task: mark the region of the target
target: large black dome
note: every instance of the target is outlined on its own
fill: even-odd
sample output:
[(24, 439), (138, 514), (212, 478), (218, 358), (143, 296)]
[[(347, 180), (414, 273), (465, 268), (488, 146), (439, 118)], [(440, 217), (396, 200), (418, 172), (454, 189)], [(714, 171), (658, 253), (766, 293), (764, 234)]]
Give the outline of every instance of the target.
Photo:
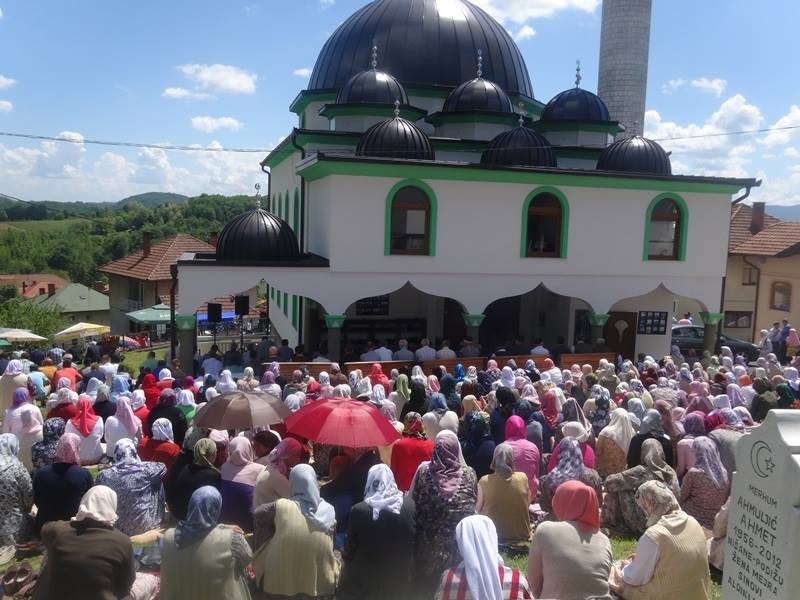
[(671, 163), (667, 152), (657, 143), (641, 136), (633, 136), (615, 142), (605, 149), (598, 160), (597, 170), (655, 174), (660, 175), (671, 175)]
[(506, 92), (498, 85), (481, 77), (463, 83), (453, 90), (445, 101), (442, 112), (478, 112), (513, 113), (513, 106)]
[(501, 25), (481, 9), (463, 0), (375, 0), (348, 18), (329, 38), (320, 52), (308, 86), (308, 90), (338, 89), (370, 63), (373, 43), (378, 47), (381, 69), (393, 75), (407, 87), (413, 84), (454, 87), (474, 76), (476, 52), (480, 49), (483, 53), (483, 75), (510, 93), (533, 97), (533, 90), (525, 62), (513, 39)]
[(411, 122), (400, 117), (395, 117), (374, 125), (362, 134), (356, 149), (356, 155), (380, 158), (392, 158), (422, 160), (435, 160), (435, 155), (429, 139), (424, 132)]
[(339, 91), (336, 102), (338, 104), (374, 103), (391, 105), (398, 101), (403, 105), (408, 105), (408, 98), (405, 90), (395, 77), (381, 71), (371, 69), (356, 74), (347, 81)]
[(298, 242), (294, 232), (286, 222), (273, 214), (259, 207), (238, 215), (226, 224), (219, 235), (216, 250), (217, 260), (242, 261), (290, 261), (300, 258)]
[(576, 87), (562, 92), (549, 101), (542, 112), (541, 121), (609, 121), (610, 117), (608, 109), (603, 101), (595, 94), (581, 88)]
[(511, 130), (501, 133), (492, 140), (482, 156), (481, 163), (487, 165), (510, 166), (543, 167), (557, 167), (557, 161), (550, 144), (545, 138), (528, 128), (524, 127), (518, 127)]

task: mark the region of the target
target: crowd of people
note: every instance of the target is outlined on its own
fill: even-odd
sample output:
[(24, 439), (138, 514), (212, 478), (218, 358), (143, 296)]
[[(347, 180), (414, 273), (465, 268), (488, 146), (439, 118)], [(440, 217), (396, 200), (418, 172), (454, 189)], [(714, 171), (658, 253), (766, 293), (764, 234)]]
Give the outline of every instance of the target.
[[(424, 371), (419, 367), (386, 373), (377, 361), (368, 373), (343, 371), (335, 362), (315, 379), (301, 369), (284, 374), (278, 361), (266, 363), (259, 377), (251, 366), (236, 380), (227, 368), (199, 379), (167, 368), (165, 363), (146, 363), (136, 379), (106, 356), (78, 371), (69, 354), (35, 361), (10, 358), (0, 379), (0, 562), (7, 563), (22, 549), (43, 549), (46, 558), (34, 590), (34, 598), (267, 598), (326, 599), (429, 598), (456, 600), (539, 598), (707, 599), (711, 585), (709, 565), (723, 569), (727, 508), (738, 440), (775, 408), (800, 408), (797, 360), (786, 367), (771, 353), (751, 366), (725, 348), (690, 365), (675, 347), (670, 356), (558, 368), (551, 358), (519, 364), (499, 358)], [(199, 406), (235, 389), (271, 396), (294, 413), (307, 403), (342, 397), (371, 404), (397, 430), (399, 439), (384, 447), (344, 449), (297, 437), (282, 424), (241, 431), (205, 429), (193, 424)], [(6, 595), (12, 595), (36, 576), (15, 563), (2, 577)], [(614, 562), (609, 537), (639, 538), (634, 556)], [(500, 551), (528, 553), (527, 570), (505, 566)], [(40, 394), (37, 373), (43, 373), (53, 391)]]

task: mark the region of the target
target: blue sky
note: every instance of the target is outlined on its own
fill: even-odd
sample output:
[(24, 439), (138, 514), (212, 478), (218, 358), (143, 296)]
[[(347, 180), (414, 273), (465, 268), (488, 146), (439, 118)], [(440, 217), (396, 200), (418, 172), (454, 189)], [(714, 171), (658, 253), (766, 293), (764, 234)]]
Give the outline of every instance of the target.
[[(187, 0), (121, 2), (0, 0), (0, 131), (87, 139), (234, 148), (270, 148), (289, 132), (296, 120), (287, 107), (305, 83), (323, 42), (347, 16), (365, 4), (367, 0), (265, 0), (258, 2)], [(721, 3), (686, 0), (654, 1), (645, 134), (656, 139), (699, 137), (661, 142), (672, 154), (675, 173), (764, 177), (764, 188), (753, 195), (770, 203), (800, 204), (800, 128), (760, 135), (707, 136), (726, 132), (800, 125), (800, 84), (796, 78), (794, 0), (774, 0), (756, 5), (739, 0)], [(266, 184), (257, 164), (264, 154), (202, 153), (49, 142), (0, 136), (0, 192), (25, 199), (114, 201), (131, 194), (149, 191), (252, 193), (254, 183)], [(477, 0), (517, 38), (532, 77), (536, 97), (544, 101), (573, 84), (576, 58), (582, 61), (583, 87), (595, 91), (600, 32), (600, 0)]]

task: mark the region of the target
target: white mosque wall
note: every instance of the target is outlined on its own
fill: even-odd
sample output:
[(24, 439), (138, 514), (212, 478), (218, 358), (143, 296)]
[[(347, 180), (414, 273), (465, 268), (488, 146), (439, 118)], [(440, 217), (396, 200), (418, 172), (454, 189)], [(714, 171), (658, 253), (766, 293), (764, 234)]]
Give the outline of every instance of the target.
[(444, 123), (435, 128), (435, 135), (439, 137), (472, 140), (480, 140), (489, 141), (501, 133), (511, 130), (513, 127), (511, 124), (507, 125), (494, 123), (490, 123), (470, 122), (472, 123)]
[[(671, 343), (671, 335), (672, 317), (676, 299), (674, 294), (662, 287), (642, 296), (626, 298), (614, 304), (610, 310), (617, 312), (628, 312), (637, 313), (641, 311), (655, 311), (668, 313), (667, 332), (663, 335), (636, 334), (635, 350), (637, 354), (642, 353), (658, 359), (667, 354)], [(612, 324), (612, 335), (614, 335), (614, 329)], [(698, 315), (697, 322), (701, 323)]]
[(536, 129), (540, 133), (549, 141), (552, 146), (577, 146), (603, 149), (609, 145), (613, 140), (614, 137), (604, 132), (596, 132), (583, 130), (575, 131), (548, 131), (545, 124)]

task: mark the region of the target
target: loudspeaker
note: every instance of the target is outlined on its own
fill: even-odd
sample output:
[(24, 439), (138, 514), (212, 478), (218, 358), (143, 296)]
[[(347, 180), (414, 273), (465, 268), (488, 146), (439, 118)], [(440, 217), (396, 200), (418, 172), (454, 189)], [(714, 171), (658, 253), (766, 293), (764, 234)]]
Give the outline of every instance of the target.
[(241, 316), (249, 314), (249, 296), (245, 295), (235, 296), (235, 313), (237, 316)]
[(208, 303), (207, 308), (207, 321), (211, 323), (222, 323), (222, 305), (219, 303)]

